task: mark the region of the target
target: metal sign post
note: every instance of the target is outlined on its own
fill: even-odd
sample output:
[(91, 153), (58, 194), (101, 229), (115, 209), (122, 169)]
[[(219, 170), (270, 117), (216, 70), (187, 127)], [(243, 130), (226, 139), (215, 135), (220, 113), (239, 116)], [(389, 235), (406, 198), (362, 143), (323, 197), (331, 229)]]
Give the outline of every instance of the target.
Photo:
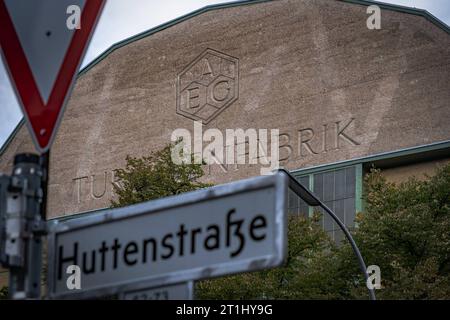
[[(279, 266), (284, 262), (287, 250), (287, 177), (282, 173), (269, 176), (262, 176), (122, 208), (107, 210), (95, 216), (64, 222), (56, 222), (50, 227), (48, 239), (49, 256), (48, 264), (49, 298), (88, 298), (106, 296), (138, 289), (169, 285), (187, 281)], [(81, 289), (69, 289), (67, 267), (77, 265), (81, 271)]]
[(31, 154), (20, 154), (15, 157), (12, 176), (0, 176), (0, 263), (10, 271), (9, 282), (10, 297), (14, 299), (40, 299), (41, 276), (42, 236), (45, 232), (46, 225), (40, 213), (42, 201), (42, 172), (38, 156)]
[(47, 202), (48, 186), (49, 172), (50, 150), (48, 150), (40, 156), (40, 165), (42, 172), (42, 196), (43, 200), (41, 204), (41, 209), (40, 213), (43, 220), (46, 220)]
[[(64, 109), (88, 44), (105, 2), (104, 0), (54, 0), (44, 1), (0, 0), (0, 36), (1, 54), (27, 123), (36, 150), (40, 152), (42, 156), (28, 154), (16, 156), (13, 173), (10, 177), (3, 176), (0, 180), (0, 263), (10, 271), (10, 297), (15, 299), (40, 298), (42, 251), (42, 243), (41, 238), (45, 233), (46, 206), (48, 178), (49, 151), (63, 114)], [(69, 7), (80, 9), (77, 26), (73, 28), (67, 23)]]

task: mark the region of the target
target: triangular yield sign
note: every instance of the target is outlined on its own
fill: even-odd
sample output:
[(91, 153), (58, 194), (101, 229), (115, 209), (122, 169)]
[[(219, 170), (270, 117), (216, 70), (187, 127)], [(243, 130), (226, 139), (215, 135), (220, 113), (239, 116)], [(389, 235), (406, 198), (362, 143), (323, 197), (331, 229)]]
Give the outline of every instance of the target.
[[(23, 0), (0, 0), (0, 42), (3, 58), (27, 122), (37, 150), (43, 153), (49, 149), (55, 135), (64, 110), (65, 105), (83, 57), (105, 1), (101, 0), (41, 0), (37, 1)], [(67, 22), (76, 11), (70, 11), (73, 7), (80, 9), (81, 18), (79, 28), (69, 28)]]

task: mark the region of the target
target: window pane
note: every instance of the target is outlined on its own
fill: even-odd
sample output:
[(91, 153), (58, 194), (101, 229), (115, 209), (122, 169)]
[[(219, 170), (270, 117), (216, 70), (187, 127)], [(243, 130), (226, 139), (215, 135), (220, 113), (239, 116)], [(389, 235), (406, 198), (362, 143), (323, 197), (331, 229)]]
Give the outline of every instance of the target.
[[(313, 191), (329, 208), (335, 212), (338, 217), (347, 227), (354, 228), (355, 210), (356, 171), (355, 165), (351, 167), (318, 173), (313, 174), (312, 177), (314, 186)], [(323, 229), (327, 232), (338, 245), (344, 237), (343, 232), (329, 215), (320, 209), (322, 215), (319, 223)], [(289, 199), (289, 212), (302, 215), (309, 217), (309, 206), (295, 194), (290, 192), (290, 197), (297, 197), (297, 199)], [(308, 188), (310, 176), (297, 177), (298, 181)], [(320, 208), (314, 208), (315, 211)]]
[(289, 191), (288, 204), (288, 210), (289, 214), (295, 214), (295, 215), (299, 214), (299, 198), (296, 194), (291, 191)]
[(355, 197), (356, 170), (355, 166), (344, 169), (346, 170), (346, 182), (347, 180), (346, 187), (347, 191), (346, 193), (346, 197)]
[(355, 224), (354, 225), (355, 213), (355, 198), (349, 198), (344, 200), (345, 202), (345, 225), (349, 227), (349, 228), (353, 228)]
[[(346, 168), (314, 174), (314, 192), (326, 205), (332, 209), (343, 223), (350, 228), (354, 228), (355, 207), (356, 167), (355, 166)], [(343, 237), (343, 233), (331, 217), (321, 210), (323, 215), (320, 223), (324, 230), (339, 244)]]
[(345, 202), (344, 204), (345, 199), (341, 199), (343, 200), (338, 200), (334, 202), (335, 206), (335, 210), (334, 211), (335, 213), (341, 221), (345, 224)]
[(346, 197), (346, 169), (343, 169), (335, 171), (335, 200), (337, 200), (342, 199)]
[(299, 198), (294, 192), (289, 189), (288, 198), (288, 207), (289, 209), (298, 208), (299, 204)]
[(323, 174), (315, 174), (314, 177), (314, 193), (318, 196), (320, 200), (323, 200)]
[[(288, 199), (288, 213), (291, 214), (301, 215), (305, 217), (309, 217), (309, 207), (300, 197), (296, 195), (293, 191), (289, 190)], [(309, 176), (305, 176), (303, 177), (297, 178), (300, 183), (306, 187), (309, 188)]]
[[(335, 225), (334, 221), (329, 214), (325, 213), (323, 214), (324, 224), (324, 230), (326, 231), (330, 231), (335, 229)], [(330, 201), (331, 202), (325, 202), (325, 205), (329, 207), (333, 212), (334, 210), (334, 202)]]
[(302, 185), (309, 189), (309, 176), (302, 176), (304, 177), (300, 177), (298, 180)]
[(323, 199), (325, 201), (335, 200), (334, 189), (334, 179), (335, 171), (330, 171), (332, 172), (328, 172), (324, 173), (323, 181), (324, 183), (323, 190), (324, 188)]

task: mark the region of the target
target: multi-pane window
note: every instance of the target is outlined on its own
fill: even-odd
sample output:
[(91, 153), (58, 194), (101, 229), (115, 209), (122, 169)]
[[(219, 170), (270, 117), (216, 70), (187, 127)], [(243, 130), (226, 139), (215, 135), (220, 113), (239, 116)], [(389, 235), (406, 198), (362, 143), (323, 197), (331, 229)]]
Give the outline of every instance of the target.
[[(356, 193), (356, 171), (354, 167), (345, 168), (322, 173), (314, 174), (314, 192), (339, 218), (348, 228), (354, 228)], [(329, 233), (332, 238), (338, 243), (343, 239), (343, 233), (331, 217), (327, 214), (323, 214), (321, 222), (324, 230)]]
[[(310, 189), (331, 209), (332, 209), (345, 225), (350, 228), (354, 227), (357, 199), (361, 195), (357, 195), (357, 180), (361, 178), (357, 175), (357, 165), (348, 167), (314, 173), (308, 175), (300, 176), (298, 179), (302, 184)], [(339, 244), (344, 237), (343, 233), (331, 217), (322, 210), (322, 217), (320, 223), (325, 231)], [(314, 208), (309, 208), (307, 204), (290, 191), (289, 200), (289, 212), (306, 216), (310, 216), (313, 212)]]
[[(305, 217), (309, 217), (309, 212), (310, 210), (308, 205), (299, 197), (293, 192), (289, 189), (288, 202), (288, 213), (290, 214), (294, 214), (301, 215)], [(306, 187), (309, 188), (309, 176), (302, 176), (304, 177), (297, 178), (300, 183)]]

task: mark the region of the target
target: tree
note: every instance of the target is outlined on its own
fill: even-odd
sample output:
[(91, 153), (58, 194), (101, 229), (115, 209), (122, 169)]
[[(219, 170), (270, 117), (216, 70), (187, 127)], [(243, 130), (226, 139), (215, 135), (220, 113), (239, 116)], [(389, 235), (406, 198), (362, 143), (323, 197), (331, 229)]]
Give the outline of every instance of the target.
[[(379, 170), (372, 170), (365, 178), (364, 213), (357, 213), (357, 228), (351, 232), (365, 260), (367, 265), (378, 265), (381, 270), (381, 279), (382, 289), (376, 291), (378, 299), (450, 299), (450, 164), (437, 171), (434, 176), (422, 181), (412, 178), (408, 181), (397, 185), (386, 181)], [(367, 299), (368, 295), (365, 281), (353, 252), (346, 240), (338, 248), (327, 240), (317, 224), (317, 217), (307, 220), (297, 217), (290, 217), (289, 228), (289, 256), (285, 267), (254, 273), (243, 274), (200, 282), (197, 286), (197, 297), (207, 299), (259, 299), (264, 298), (287, 299)]]
[[(387, 182), (378, 170), (373, 170), (365, 177), (365, 212), (357, 217), (358, 227), (354, 233), (354, 237), (368, 265), (373, 264), (377, 265), (381, 268), (382, 289), (377, 291), (377, 297), (387, 299), (450, 299), (450, 164), (437, 171), (435, 175), (424, 181), (420, 181), (414, 178), (398, 185)], [(341, 276), (349, 278), (349, 274), (354, 273), (358, 267), (351, 257), (349, 245), (345, 245), (340, 249)], [(360, 298), (367, 294), (362, 287), (356, 288), (354, 284), (362, 281), (362, 277), (349, 282), (347, 294), (355, 298)]]
[(200, 281), (196, 286), (196, 298), (201, 299), (328, 299), (339, 298), (332, 288), (334, 282), (333, 275), (323, 271), (328, 267), (332, 260), (336, 247), (318, 224), (320, 216), (316, 213), (312, 219), (305, 218), (301, 216), (293, 215), (289, 217), (288, 230), (288, 255), (286, 263), (283, 267), (251, 273), (245, 273), (216, 279)]
[(126, 168), (117, 170), (118, 184), (114, 184), (114, 191), (117, 199), (111, 201), (111, 207), (120, 207), (133, 204), (178, 194), (210, 186), (210, 184), (200, 182), (199, 180), (204, 174), (201, 164), (175, 164), (172, 160), (172, 152), (180, 141), (174, 143), (166, 145), (163, 149), (151, 153), (151, 155), (138, 158), (126, 156)]
[[(386, 181), (379, 170), (372, 170), (364, 179), (364, 212), (357, 214), (357, 228), (352, 232), (367, 265), (378, 265), (381, 270), (382, 289), (376, 291), (378, 299), (450, 299), (450, 168), (450, 164), (438, 170), (434, 176), (422, 181), (413, 178), (406, 182), (397, 185)], [(345, 241), (338, 247), (332, 242), (318, 224), (319, 215), (315, 214), (311, 220), (297, 216), (289, 217), (288, 239), (289, 243), (288, 255), (285, 267), (201, 281), (196, 284), (196, 298), (204, 299), (367, 299), (367, 288), (358, 264), (350, 245)], [(171, 144), (147, 157), (139, 158), (127, 157), (126, 168), (118, 171), (120, 186), (115, 188), (118, 199), (112, 202), (113, 208), (176, 194), (209, 186), (198, 181), (204, 175), (200, 164), (189, 164), (176, 165), (172, 162), (171, 154), (175, 144)]]

